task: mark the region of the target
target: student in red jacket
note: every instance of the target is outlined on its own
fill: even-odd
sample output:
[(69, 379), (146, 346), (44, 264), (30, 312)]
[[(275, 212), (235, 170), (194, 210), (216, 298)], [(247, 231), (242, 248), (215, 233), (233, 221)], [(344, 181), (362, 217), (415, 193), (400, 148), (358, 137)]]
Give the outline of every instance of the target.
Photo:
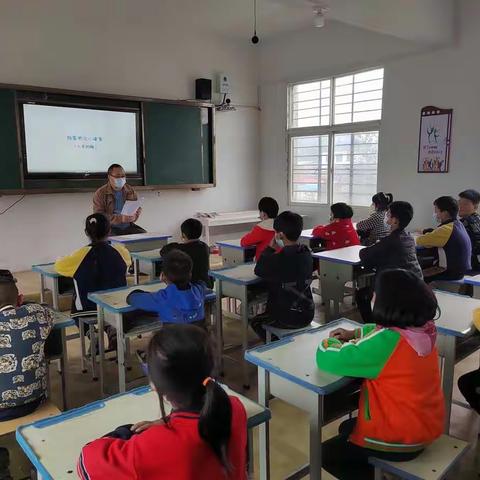
[(353, 211), (351, 207), (344, 203), (337, 203), (330, 206), (331, 210), (330, 224), (324, 226), (320, 225), (314, 228), (312, 233), (315, 239), (320, 239), (323, 246), (327, 250), (332, 250), (356, 245), (360, 245), (360, 239), (352, 223)]
[[(228, 396), (222, 386), (210, 377), (214, 366), (213, 350), (207, 333), (199, 327), (188, 325), (167, 325), (155, 334), (150, 342), (147, 357), (148, 369), (152, 388), (158, 393), (162, 418), (156, 421), (124, 426), (105, 436), (86, 445), (82, 450), (77, 469), (79, 477), (83, 480), (126, 479), (158, 480), (246, 480), (247, 417), (245, 409), (238, 398)], [(166, 415), (166, 401), (172, 406), (171, 414)]]
[(258, 206), (261, 222), (255, 226), (251, 231), (242, 237), (241, 242), (241, 247), (256, 246), (255, 260), (258, 260), (261, 254), (270, 243), (275, 233), (273, 226), (274, 219), (278, 216), (279, 208), (278, 204), (275, 199), (268, 197), (263, 197), (259, 202)]

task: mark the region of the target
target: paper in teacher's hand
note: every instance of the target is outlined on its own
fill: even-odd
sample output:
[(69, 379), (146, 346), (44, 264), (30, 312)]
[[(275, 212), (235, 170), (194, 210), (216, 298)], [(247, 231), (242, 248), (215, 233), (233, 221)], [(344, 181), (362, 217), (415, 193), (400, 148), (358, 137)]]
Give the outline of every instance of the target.
[(121, 213), (121, 214), (127, 216), (131, 216), (135, 215), (138, 209), (142, 207), (144, 199), (142, 198), (136, 201), (132, 201), (126, 200)]

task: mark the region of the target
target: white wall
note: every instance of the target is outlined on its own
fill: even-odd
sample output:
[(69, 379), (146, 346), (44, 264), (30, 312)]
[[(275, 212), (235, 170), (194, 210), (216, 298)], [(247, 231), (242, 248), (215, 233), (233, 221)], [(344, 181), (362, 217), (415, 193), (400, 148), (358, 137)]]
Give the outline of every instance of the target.
[[(213, 77), (218, 72), (229, 72), (233, 87), (233, 102), (244, 105), (257, 105), (257, 73), (255, 49), (246, 41), (222, 39), (196, 28), (193, 17), (183, 16), (179, 21), (172, 21), (172, 15), (183, 13), (163, 9), (163, 2), (153, 2), (156, 15), (146, 15), (138, 3), (127, 0), (84, 1), (64, 0), (25, 1), (3, 0), (0, 11), (0, 82), (173, 99), (194, 98), (194, 78)], [(257, 179), (259, 140), (258, 110), (240, 107), (237, 112), (217, 114), (217, 187), (199, 192), (176, 190), (141, 193), (146, 199), (143, 217), (137, 222), (150, 231), (176, 233), (182, 220), (198, 211), (229, 211), (255, 208), (259, 187)], [(84, 244), (83, 218), (91, 212), (91, 194), (31, 195), (0, 217), (2, 240), (0, 251), (0, 267), (17, 270), (28, 269), (34, 263), (47, 262)], [(0, 212), (14, 201), (16, 197), (0, 197)]]
[[(447, 194), (454, 195), (464, 188), (480, 188), (480, 163), (478, 157), (480, 138), (477, 129), (476, 113), (479, 109), (478, 81), (480, 66), (478, 60), (480, 3), (473, 0), (461, 0), (459, 38), (454, 46), (422, 53), (414, 44), (339, 24), (330, 23), (326, 28), (283, 37), (265, 45), (261, 53), (261, 183), (261, 193), (279, 197), (283, 207), (287, 207), (287, 166), (285, 142), (286, 104), (286, 86), (288, 82), (313, 79), (379, 65), (385, 65), (384, 104), (380, 144), (378, 190), (392, 191), (396, 199), (409, 200), (417, 211), (412, 227), (431, 224), (432, 200), (438, 196)], [(417, 174), (418, 135), (420, 111), (426, 104), (454, 109), (453, 132), (450, 169), (449, 174)], [(329, 209), (320, 207), (295, 208), (311, 216), (312, 222), (326, 221)], [(357, 218), (364, 212), (357, 208)]]

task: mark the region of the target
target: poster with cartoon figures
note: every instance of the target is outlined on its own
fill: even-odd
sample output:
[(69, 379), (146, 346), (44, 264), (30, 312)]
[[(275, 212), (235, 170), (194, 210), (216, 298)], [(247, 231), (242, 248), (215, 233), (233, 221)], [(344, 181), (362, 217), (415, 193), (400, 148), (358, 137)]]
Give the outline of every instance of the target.
[(420, 133), (419, 138), (418, 173), (447, 173), (449, 169), (450, 146), (451, 136), (452, 117), (453, 109), (441, 109), (433, 106), (423, 107), (421, 112)]

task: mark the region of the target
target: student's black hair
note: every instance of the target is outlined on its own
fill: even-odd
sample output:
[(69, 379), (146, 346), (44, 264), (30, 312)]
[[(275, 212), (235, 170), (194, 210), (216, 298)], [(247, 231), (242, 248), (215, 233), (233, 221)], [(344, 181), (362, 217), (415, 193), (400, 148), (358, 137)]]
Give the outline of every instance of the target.
[(16, 280), (12, 274), (9, 270), (0, 270), (0, 307), (9, 305), (16, 306), (18, 295), (18, 290), (16, 284)]
[(120, 168), (123, 169), (123, 167), (119, 164), (113, 163), (115, 164), (111, 164), (108, 169), (108, 175), (111, 175), (112, 171), (116, 168)]
[(393, 202), (393, 195), (390, 193), (379, 192), (372, 197), (372, 202), (375, 206), (376, 210), (384, 211), (387, 210), (388, 206)]
[(199, 239), (202, 234), (203, 227), (201, 222), (198, 219), (190, 218), (186, 220), (181, 224), (181, 232), (186, 238), (190, 240)]
[(300, 236), (303, 229), (303, 221), (302, 217), (298, 214), (290, 211), (284, 211), (275, 218), (274, 222), (273, 227), (276, 232), (281, 232), (285, 235), (288, 240), (293, 241), (297, 241)]
[(443, 196), (436, 199), (433, 203), (441, 212), (447, 211), (452, 219), (456, 219), (458, 215), (459, 209), (457, 201), (453, 197), (449, 196)]
[(177, 249), (174, 249), (167, 254), (163, 259), (162, 266), (162, 271), (167, 280), (173, 283), (180, 289), (185, 289), (191, 281), (191, 279), (193, 264), (191, 257), (184, 252)]
[(402, 269), (382, 271), (378, 276), (375, 283), (375, 300), (372, 320), (377, 324), (387, 327), (405, 328), (410, 327), (420, 327), (429, 321), (435, 319), (438, 309), (437, 300), (431, 288), (420, 278), (412, 272)]
[(353, 217), (353, 210), (348, 204), (341, 202), (340, 203), (336, 203), (331, 205), (330, 209), (332, 214), (334, 218), (339, 219), (348, 219)]
[(468, 189), (464, 191), (462, 191), (459, 195), (459, 197), (471, 201), (475, 206), (476, 208), (480, 203), (480, 193), (477, 191), (473, 189)]
[(279, 206), (276, 200), (270, 197), (264, 197), (262, 198), (261, 198), (258, 204), (258, 209), (260, 212), (264, 212), (270, 218), (276, 218), (278, 215), (279, 210)]
[(164, 396), (180, 409), (200, 412), (198, 427), (201, 438), (207, 442), (221, 462), (228, 474), (231, 469), (228, 459), (228, 445), (231, 433), (231, 424), (232, 414), (230, 400), (224, 389), (215, 381), (211, 378), (214, 368), (214, 358), (213, 349), (206, 331), (196, 326), (189, 324), (178, 324), (174, 325), (166, 325), (153, 336), (149, 344), (147, 357), (149, 376), (159, 396), (162, 417), (168, 427), (169, 418), (165, 413), (163, 400)]
[(110, 222), (104, 214), (100, 213), (95, 213), (86, 217), (85, 226), (85, 233), (90, 239), (92, 243), (97, 243), (104, 240), (108, 237), (111, 227)]
[(399, 222), (399, 228), (403, 230), (407, 227), (413, 218), (414, 212), (412, 205), (410, 203), (403, 201), (395, 201), (390, 204), (388, 208), (391, 217), (396, 218)]

